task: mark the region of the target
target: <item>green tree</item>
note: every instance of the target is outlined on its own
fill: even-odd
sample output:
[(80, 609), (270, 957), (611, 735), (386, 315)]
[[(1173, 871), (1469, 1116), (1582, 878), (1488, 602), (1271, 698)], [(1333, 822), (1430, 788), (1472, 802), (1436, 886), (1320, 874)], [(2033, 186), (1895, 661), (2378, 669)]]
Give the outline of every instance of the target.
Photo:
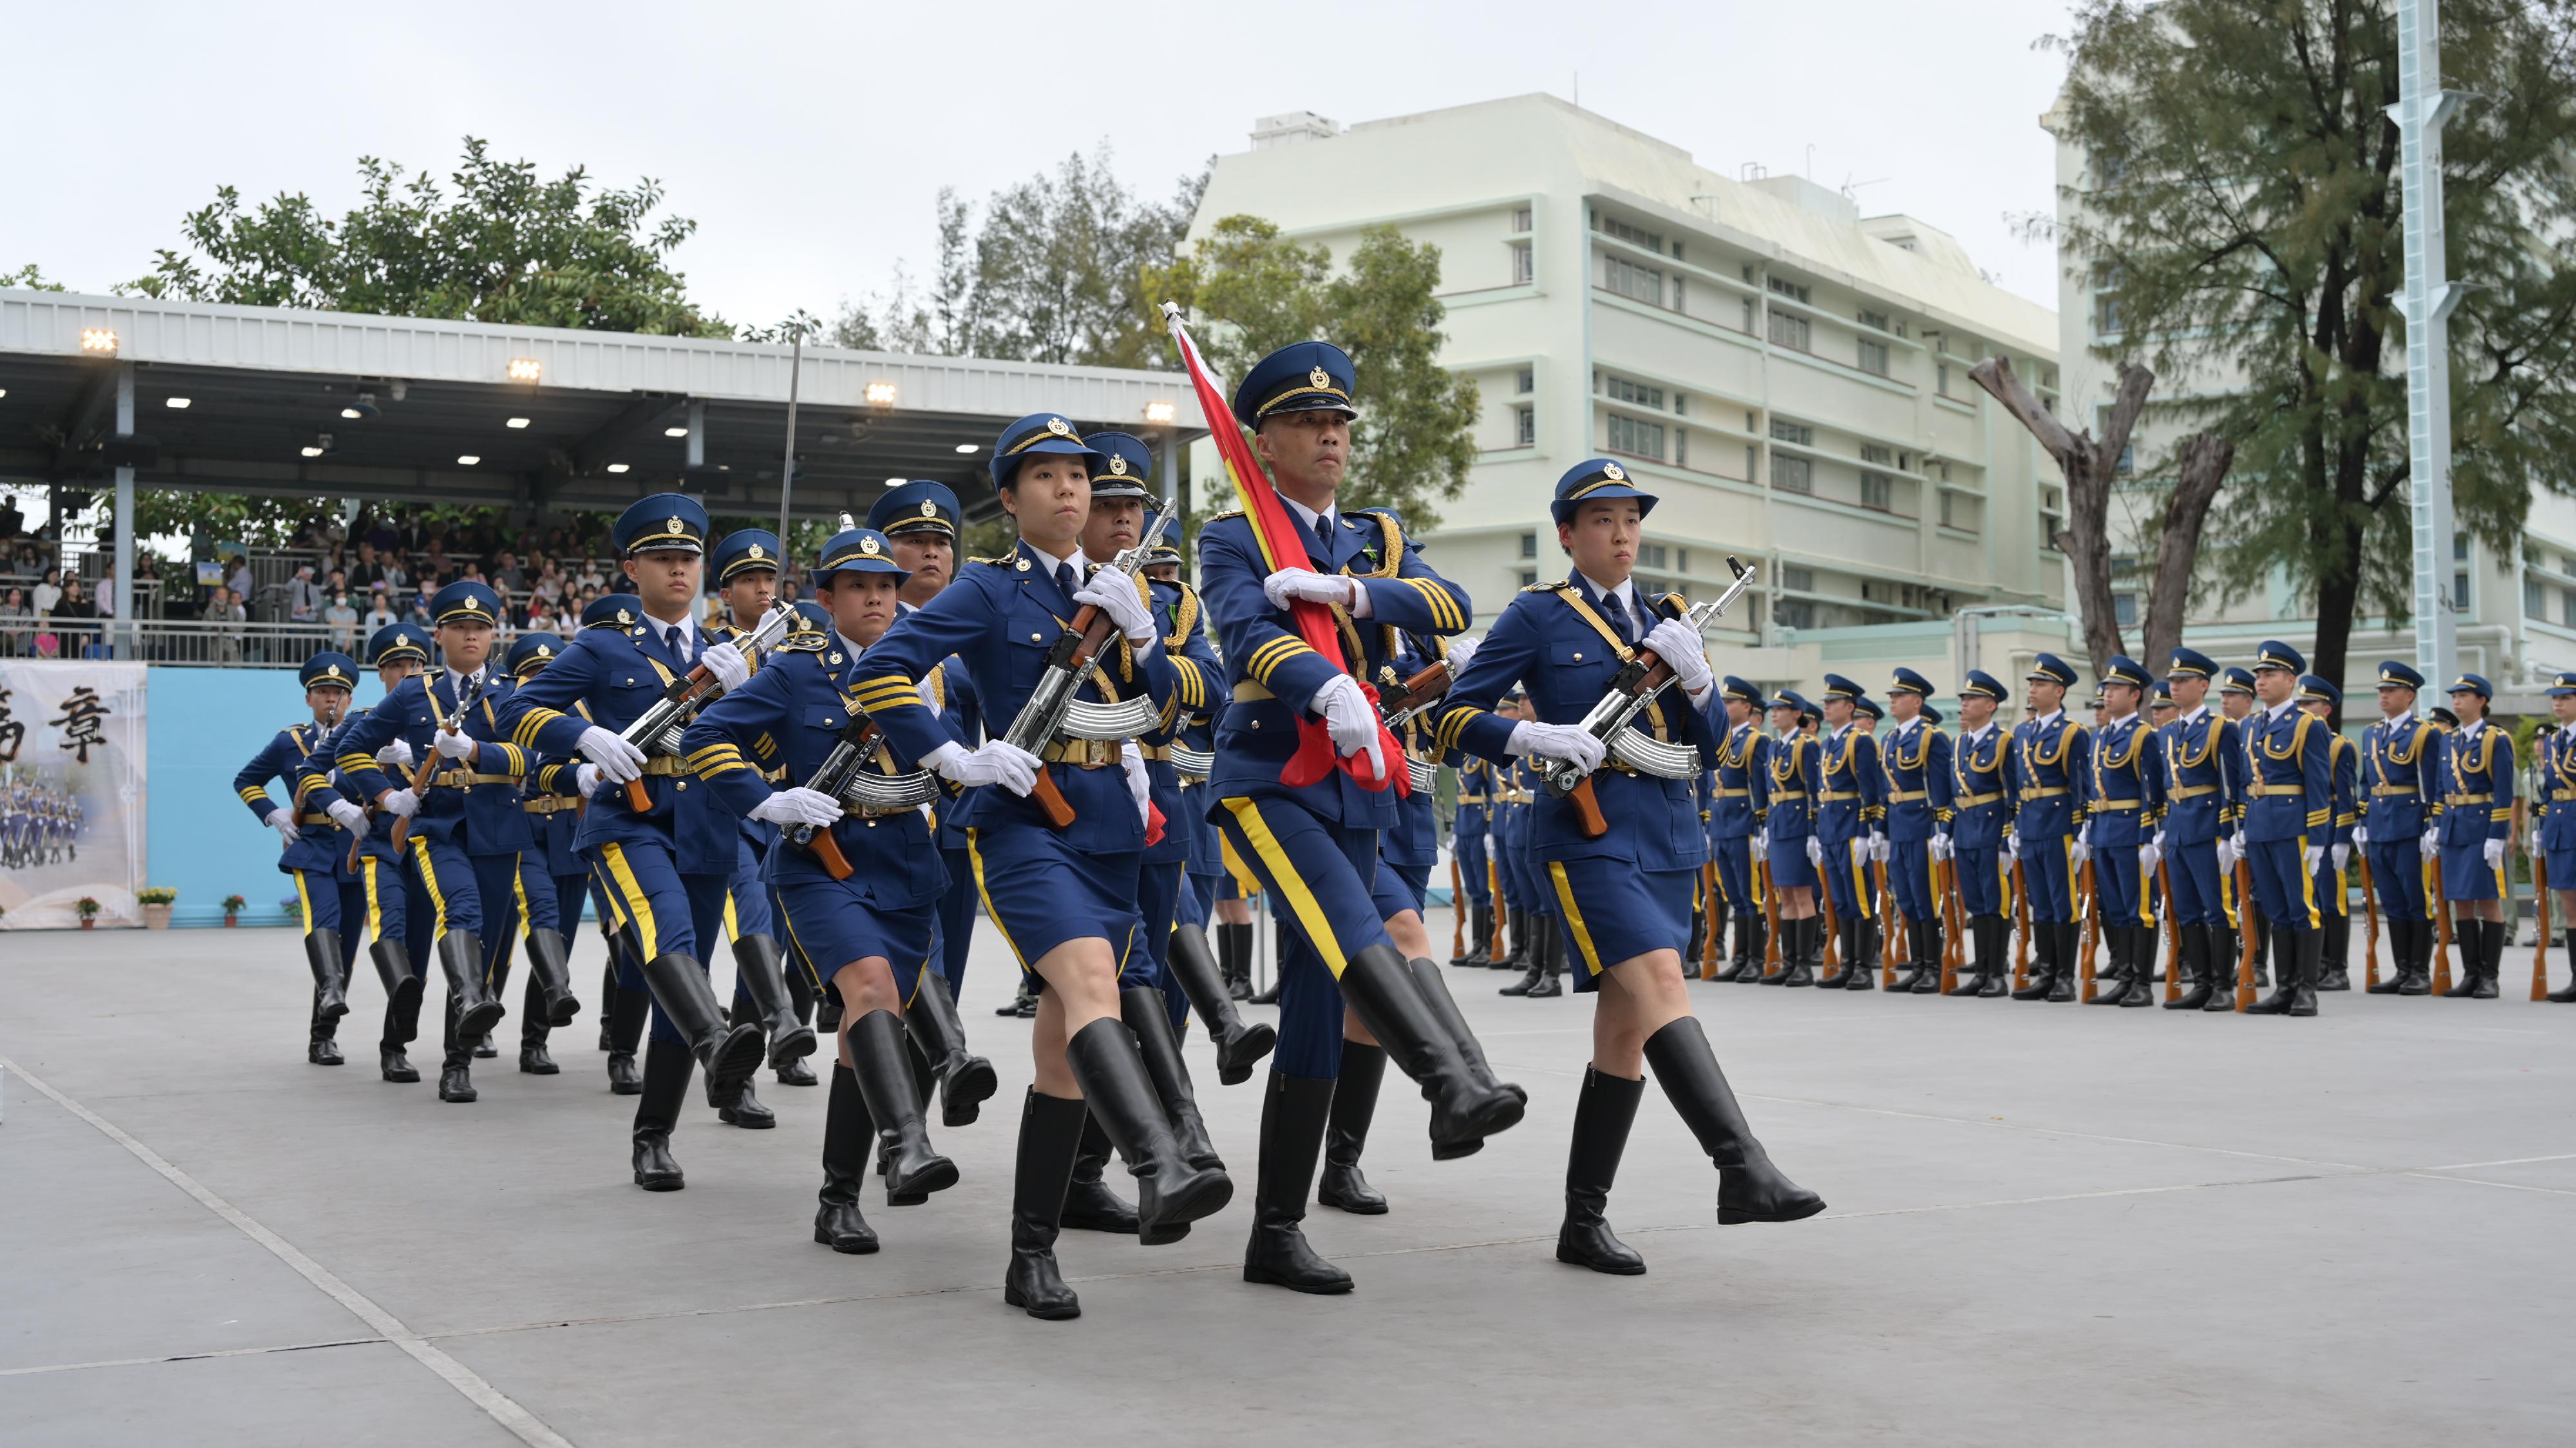
[(1329, 339), (1352, 356), (1361, 405), (1343, 497), (1352, 506), (1392, 506), (1417, 535), (1438, 526), (1438, 504), (1459, 496), (1476, 453), (1470, 431), (1481, 404), (1473, 380), (1450, 374), (1437, 361), (1446, 309), (1436, 298), (1440, 273), (1439, 248), (1410, 241), (1392, 227), (1369, 228), (1337, 276), (1328, 248), (1287, 238), (1270, 220), (1240, 215), (1220, 219), (1194, 249), (1146, 277), (1141, 300), (1148, 312), (1165, 300), (1179, 302), (1203, 329), (1194, 334), (1222, 386), (1229, 386), (1264, 354), (1298, 340)]
[[(2088, 155), (2087, 175), (2058, 238), (2070, 263), (2088, 272), (2117, 309), (2117, 326), (2093, 350), (2107, 360), (2140, 362), (2188, 384), (2158, 408), (2235, 445), (2235, 481), (2221, 493), (2203, 586), (2227, 598), (2255, 590), (2277, 571), (2315, 602), (2317, 671), (2342, 677), (2355, 614), (2407, 615), (2412, 584), (2403, 320), (2394, 307), (2404, 284), (2398, 130), (2385, 111), (2400, 97), (2394, 0), (2086, 0), (2064, 42), (2073, 60), (2058, 134)], [(2446, 89), (2467, 94), (2442, 141), (2450, 274), (2472, 285), (2451, 321), (2456, 513), (2461, 526), (2498, 550), (2514, 547), (2535, 489), (2576, 490), (2576, 182), (2564, 162), (2576, 137), (2576, 9), (2571, 0), (2445, 0), (2440, 38)], [(2139, 469), (2171, 475), (2175, 459)]]
[(61, 292), (67, 289), (63, 285), (47, 281), (36, 264), (31, 263), (14, 271), (0, 272), (0, 288)]
[(532, 163), (497, 161), (483, 140), (468, 137), (457, 169), (444, 185), (434, 176), (371, 157), (360, 158), (361, 201), (341, 218), (329, 218), (304, 194), (281, 195), (246, 210), (237, 189), (222, 186), (211, 204), (185, 217), (183, 246), (161, 250), (151, 271), (121, 289), (157, 297), (668, 335), (730, 337), (731, 326), (687, 300), (684, 276), (668, 267), (670, 254), (695, 231), (695, 221), (659, 212), (664, 193), (650, 178), (624, 190), (597, 186), (578, 165), (552, 180), (540, 177)]

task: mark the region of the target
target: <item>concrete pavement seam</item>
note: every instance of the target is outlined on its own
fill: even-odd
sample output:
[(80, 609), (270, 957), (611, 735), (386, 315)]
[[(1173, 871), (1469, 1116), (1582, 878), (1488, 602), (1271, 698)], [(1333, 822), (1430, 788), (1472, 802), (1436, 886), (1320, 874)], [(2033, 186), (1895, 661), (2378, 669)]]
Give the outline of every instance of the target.
[(433, 1372), (530, 1448), (573, 1448), (572, 1444), (516, 1402), (290, 1243), (236, 1207), (134, 1137), (3, 1055), (0, 1065), (59, 1106), (77, 1116), (203, 1206), (251, 1238), (382, 1336)]
[(341, 1339), (117, 1359), (41, 1365), (0, 1370), (0, 1377), (39, 1375), (51, 1373), (265, 1355), (340, 1347), (385, 1344), (386, 1338), (372, 1337)]

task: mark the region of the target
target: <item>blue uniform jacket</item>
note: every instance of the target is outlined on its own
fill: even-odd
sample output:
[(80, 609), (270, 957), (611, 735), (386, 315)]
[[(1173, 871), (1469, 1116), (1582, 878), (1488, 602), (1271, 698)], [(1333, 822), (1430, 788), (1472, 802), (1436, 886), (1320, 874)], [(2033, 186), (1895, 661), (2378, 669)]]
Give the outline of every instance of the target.
[[(851, 716), (854, 691), (864, 667), (837, 635), (819, 639), (808, 635), (784, 643), (773, 653), (769, 665), (701, 710), (683, 735), (683, 755), (701, 783), (733, 813), (745, 818), (776, 791), (752, 759), (774, 759), (789, 785), (803, 786), (823, 764)], [(833, 827), (833, 838), (855, 870), (848, 882), (869, 904), (886, 909), (915, 908), (936, 900), (946, 888), (947, 873), (921, 809), (905, 809), (874, 817), (846, 815)], [(780, 884), (831, 878), (813, 852), (782, 842), (768, 854), (766, 875)], [(912, 754), (889, 734), (875, 761), (880, 772), (891, 774), (911, 770)]]
[(1176, 674), (1176, 687), (1164, 714), (1164, 724), (1145, 739), (1153, 804), (1164, 816), (1165, 832), (1160, 843), (1147, 847), (1146, 864), (1188, 863), (1196, 831), (1184, 817), (1186, 805), (1177, 772), (1168, 755), (1171, 744), (1185, 737), (1188, 726), (1209, 712), (1224, 671), (1205, 633), (1203, 611), (1197, 594), (1186, 583), (1149, 581), (1154, 616), (1163, 634), (1164, 651)]
[(1480, 757), (1462, 755), (1457, 766), (1457, 808), (1453, 826), (1453, 845), (1486, 836), (1490, 832), (1495, 784), (1493, 763)]
[(2293, 707), (2277, 718), (2263, 710), (2245, 721), (2252, 771), (2243, 833), (2249, 844), (2304, 838), (2305, 845), (2322, 848), (2330, 843), (2333, 809), (2330, 750), (2331, 729), (2321, 720)]
[[(764, 859), (779, 836), (779, 827), (771, 823), (742, 817), (738, 819), (737, 826), (743, 841), (752, 847), (756, 859)], [(729, 623), (720, 623), (705, 628), (705, 637), (716, 642), (740, 642), (748, 632)], [(774, 759), (764, 757), (757, 768), (775, 784), (783, 781)], [(746, 649), (746, 658), (755, 677), (766, 662), (763, 657)]]
[[(649, 618), (628, 630), (600, 626), (579, 631), (539, 675), (510, 694), (498, 713), (507, 736), (517, 747), (549, 758), (575, 756), (580, 735), (591, 726), (621, 732), (659, 700), (668, 685), (688, 672), (669, 650), (659, 623)], [(656, 760), (644, 780), (651, 809), (639, 814), (628, 805), (622, 786), (602, 780), (581, 816), (576, 845), (586, 853), (605, 843), (656, 845), (671, 849), (678, 872), (685, 875), (732, 875), (739, 861), (738, 822), (703, 786), (694, 787), (677, 760)], [(714, 641), (692, 624), (692, 660)], [(587, 707), (588, 718), (575, 710), (576, 703)]]
[(2089, 783), (2091, 748), (2090, 732), (2061, 710), (2046, 721), (2032, 720), (2016, 725), (2009, 754), (2010, 791), (2017, 806), (2013, 829), (2021, 846), (2027, 849), (2046, 837), (2072, 837), (2085, 820), (2085, 790)]
[[(2539, 839), (2543, 850), (2563, 853), (2576, 847), (2576, 749), (2562, 729), (2551, 729), (2541, 734), (2535, 742), (2537, 790), (2534, 806), (2538, 814)], [(2576, 888), (2576, 880), (2552, 881), (2551, 888)]]
[(1863, 732), (1856, 721), (1821, 740), (1815, 833), (1829, 844), (1840, 844), (1884, 829), (1885, 774), (1880, 761), (1880, 749), (1875, 736)]
[(1991, 721), (1982, 738), (1963, 732), (1953, 749), (1951, 774), (1951, 814), (1946, 830), (1956, 847), (1972, 849), (1999, 849), (2011, 827), (2016, 807), (2009, 780), (2011, 740), (2009, 732)]
[(532, 844), (527, 817), (521, 808), (521, 786), (529, 771), (529, 753), (511, 742), (504, 719), (515, 685), (505, 677), (489, 679), (461, 729), (479, 745), (476, 757), (467, 765), (436, 755), (434, 738), (455, 710), (462, 681), (452, 670), (410, 677), (345, 729), (334, 743), (337, 765), (347, 786), (365, 801), (410, 783), (387, 774), (373, 756), (397, 737), (409, 744), (417, 763), (439, 759), (440, 766), (419, 801), (410, 832), (476, 855), (517, 854)]
[(298, 838), (283, 850), (278, 866), (281, 872), (308, 871), (331, 873), (343, 862), (342, 832), (324, 811), (335, 796), (313, 797), (319, 782), (306, 768), (313, 751), (324, 740), (322, 727), (310, 722), (283, 727), (234, 777), (234, 790), (261, 823), (278, 807), (264, 789), (270, 779), (278, 780), (291, 794), (286, 806), (296, 814)]
[(1288, 610), (1271, 607), (1262, 586), (1270, 571), (1247, 516), (1233, 512), (1210, 519), (1198, 533), (1202, 595), (1217, 628), (1231, 698), (1218, 723), (1211, 799), (1259, 793), (1290, 798), (1319, 819), (1365, 829), (1387, 829), (1394, 823), (1399, 801), (1395, 789), (1369, 790), (1340, 769), (1313, 784), (1293, 789), (1280, 783), (1279, 773), (1298, 748), (1298, 720), (1322, 717), (1308, 709), (1314, 695), (1334, 674), (1347, 672), (1372, 682), (1390, 661), (1386, 630), (1447, 636), (1467, 630), (1474, 606), (1464, 590), (1438, 576), (1404, 540), (1396, 522), (1382, 511), (1357, 510), (1337, 515), (1329, 547), (1321, 537), (1309, 538), (1302, 562), (1318, 572), (1359, 577), (1370, 601), (1370, 617), (1355, 622), (1339, 612), (1345, 658), (1328, 658), (1307, 646)]
[(1774, 743), (1755, 721), (1729, 727), (1718, 737), (1714, 750), (1714, 784), (1710, 793), (1709, 837), (1713, 840), (1749, 838), (1766, 823), (1771, 801), (1770, 767)]
[(1880, 753), (1885, 783), (1885, 816), (1890, 843), (1919, 843), (1929, 840), (1953, 815), (1952, 740), (1947, 733), (1918, 717), (1910, 726), (1899, 725), (1892, 731)]
[[(868, 653), (856, 697), (908, 758), (921, 758), (954, 737), (917, 692), (917, 681), (952, 656), (964, 664), (995, 738), (1006, 732), (1043, 676), (1048, 651), (1080, 609), (1058, 585), (1047, 560), (1023, 542), (1007, 558), (975, 560), (927, 606), (902, 615)], [(1111, 744), (1106, 768), (1053, 765), (1051, 773), (1077, 818), (1063, 833), (1067, 845), (1092, 854), (1141, 852), (1144, 828)], [(1138, 653), (1116, 634), (1079, 698), (1107, 702), (1143, 694), (1168, 713), (1178, 688), (1179, 672), (1159, 645)], [(956, 813), (962, 828), (987, 829), (1010, 822), (1048, 829), (1037, 803), (1000, 788), (968, 790)]]
[[(1514, 759), (1508, 744), (1515, 722), (1489, 712), (1513, 683), (1523, 684), (1538, 721), (1575, 724), (1605, 695), (1633, 650), (1620, 641), (1585, 596), (1589, 585), (1571, 579), (1521, 590), (1496, 620), (1439, 712), (1439, 743), (1503, 762)], [(1647, 870), (1697, 869), (1710, 853), (1690, 778), (1665, 780), (1606, 763), (1590, 777), (1600, 811), (1610, 827), (1598, 841), (1583, 838), (1573, 803), (1539, 782), (1533, 812), (1532, 846), (1543, 859), (1611, 858), (1628, 860)], [(1638, 714), (1631, 726), (1668, 742), (1692, 744), (1706, 767), (1717, 745), (1709, 719), (1674, 685)], [(1657, 617), (1680, 617), (1688, 608), (1679, 595), (1668, 595), (1653, 604)]]
[[(1439, 836), (1433, 788), (1415, 789), (1399, 806), (1395, 823), (1380, 837), (1381, 858), (1392, 864), (1427, 868), (1437, 864)], [(1383, 689), (1437, 662), (1446, 649), (1439, 639), (1405, 636), (1378, 681)], [(1397, 736), (1406, 755), (1433, 764), (1455, 764), (1464, 758), (1460, 751), (1439, 749), (1433, 722), (1439, 705), (1432, 712), (1409, 721)]]
[(2411, 714), (2394, 724), (2384, 719), (2372, 724), (2364, 734), (2360, 760), (2359, 788), (2364, 823), (2374, 840), (2391, 843), (2418, 837), (2438, 815), (2444, 788), (2440, 770), (2441, 734), (2430, 721)]
[(1821, 744), (1809, 734), (1799, 733), (1773, 740), (1769, 758), (1769, 808), (1764, 825), (1773, 841), (1807, 838), (1815, 833), (1817, 782), (1822, 774)]
[(2349, 739), (2339, 734), (2330, 735), (2330, 769), (2332, 816), (2329, 840), (2331, 844), (2350, 845), (2353, 829), (2360, 817), (2358, 787), (2358, 747)]
[(2157, 732), (2137, 713), (2103, 726), (2093, 741), (2087, 809), (2091, 821), (2090, 844), (2098, 848), (2132, 848), (2151, 842), (2162, 816), (2167, 792), (2164, 754), (2158, 746)]
[(2162, 737), (2166, 776), (2166, 811), (2164, 824), (2168, 845), (2200, 844), (2232, 837), (2244, 813), (2247, 760), (2237, 723), (2206, 707), (2169, 725)]
[(2443, 737), (2441, 772), (2444, 786), (2440, 820), (2442, 846), (2466, 846), (2491, 838), (2508, 837), (2515, 783), (2514, 748), (2509, 734), (2491, 721), (2482, 720), (2474, 730), (2465, 725)]

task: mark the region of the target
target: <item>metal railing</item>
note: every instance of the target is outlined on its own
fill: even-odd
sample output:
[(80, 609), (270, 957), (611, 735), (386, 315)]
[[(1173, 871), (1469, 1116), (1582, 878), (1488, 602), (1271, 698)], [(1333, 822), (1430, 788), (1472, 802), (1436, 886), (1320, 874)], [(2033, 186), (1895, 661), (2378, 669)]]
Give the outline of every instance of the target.
[(114, 658), (168, 665), (218, 667), (295, 668), (317, 651), (335, 649), (355, 655), (363, 644), (367, 629), (274, 622), (235, 622), (145, 619), (130, 623), (105, 619), (79, 621), (76, 625), (57, 620), (21, 628), (14, 625), (0, 632), (0, 657)]

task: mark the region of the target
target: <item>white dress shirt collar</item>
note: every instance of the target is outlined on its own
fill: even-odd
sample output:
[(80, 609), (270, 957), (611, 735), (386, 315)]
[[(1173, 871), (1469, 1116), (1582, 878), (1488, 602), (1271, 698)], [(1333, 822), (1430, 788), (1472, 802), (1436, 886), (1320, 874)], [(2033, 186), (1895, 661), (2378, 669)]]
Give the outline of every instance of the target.
[(1294, 513), (1311, 537), (1315, 535), (1315, 524), (1319, 517), (1324, 518), (1333, 529), (1338, 527), (1338, 504), (1328, 506), (1319, 513), (1281, 491), (1280, 497)]

